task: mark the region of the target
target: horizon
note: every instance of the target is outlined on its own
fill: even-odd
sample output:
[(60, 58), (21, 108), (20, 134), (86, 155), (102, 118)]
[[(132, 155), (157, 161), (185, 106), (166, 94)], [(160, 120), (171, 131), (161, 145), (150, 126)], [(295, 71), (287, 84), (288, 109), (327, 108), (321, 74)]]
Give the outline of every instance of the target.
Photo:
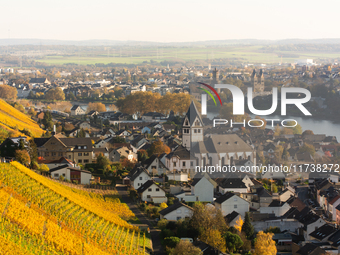
[(79, 0), (68, 1), (62, 0), (56, 4), (40, 0), (26, 1), (18, 0), (14, 2), (4, 2), (1, 7), (6, 11), (2, 13), (3, 24), (0, 28), (0, 39), (39, 38), (45, 38), (39, 40), (68, 40), (75, 41), (94, 40), (98, 38), (106, 38), (102, 40), (138, 41), (166, 43), (177, 42), (188, 42), (226, 40), (241, 40), (252, 38), (259, 40), (284, 40), (288, 38), (306, 39), (311, 38), (340, 38), (340, 33), (331, 25), (337, 23), (337, 11), (340, 6), (340, 2), (333, 0), (328, 0), (324, 5), (313, 5), (308, 1), (299, 1), (287, 0), (284, 4), (267, 0), (260, 0), (255, 2), (250, 0), (243, 0), (236, 2), (228, 2), (217, 0), (213, 2), (199, 1), (183, 1), (161, 2), (154, 0), (149, 0), (142, 2), (134, 0), (118, 3), (105, 0), (98, 3), (85, 3)]

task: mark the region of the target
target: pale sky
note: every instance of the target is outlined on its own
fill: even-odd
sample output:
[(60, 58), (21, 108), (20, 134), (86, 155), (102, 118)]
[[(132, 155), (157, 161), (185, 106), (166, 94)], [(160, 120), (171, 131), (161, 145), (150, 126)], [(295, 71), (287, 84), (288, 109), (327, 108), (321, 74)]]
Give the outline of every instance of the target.
[(269, 0), (212, 0), (208, 1), (194, 0), (173, 0), (169, 1), (157, 0), (101, 0), (97, 1), (79, 0), (59, 0), (55, 1), (43, 0), (9, 0), (1, 2), (0, 7), (0, 35), (0, 39), (15, 38), (42, 39), (75, 40), (101, 39), (167, 42), (176, 42), (239, 39), (285, 39), (296, 38), (305, 39), (328, 38), (340, 38), (340, 29), (337, 28), (340, 5), (340, 0), (325, 0), (321, 1), (309, 0), (287, 0), (283, 1)]

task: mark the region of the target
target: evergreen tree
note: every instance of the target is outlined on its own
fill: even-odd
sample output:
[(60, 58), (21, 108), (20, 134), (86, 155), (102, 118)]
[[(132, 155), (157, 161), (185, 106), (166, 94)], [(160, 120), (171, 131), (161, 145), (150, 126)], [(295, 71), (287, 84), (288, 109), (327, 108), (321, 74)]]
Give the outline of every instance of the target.
[(242, 226), (242, 231), (245, 232), (247, 239), (250, 240), (253, 238), (254, 234), (254, 228), (252, 224), (251, 223), (250, 217), (248, 211), (245, 216), (245, 218), (244, 222)]

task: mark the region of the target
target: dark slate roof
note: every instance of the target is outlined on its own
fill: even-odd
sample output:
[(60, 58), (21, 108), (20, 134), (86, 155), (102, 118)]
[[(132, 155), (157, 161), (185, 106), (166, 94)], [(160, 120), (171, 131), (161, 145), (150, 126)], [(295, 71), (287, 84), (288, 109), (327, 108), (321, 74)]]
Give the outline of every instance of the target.
[(236, 217), (240, 215), (240, 214), (235, 211), (233, 211), (233, 212), (225, 216), (226, 221), (229, 223), (235, 219)]
[(244, 182), (239, 178), (228, 178), (221, 182), (219, 186), (223, 188), (247, 188)]
[(49, 172), (51, 172), (55, 171), (65, 168), (67, 168), (69, 166), (66, 164), (50, 169)]
[(236, 195), (235, 194), (231, 192), (228, 192), (226, 193), (215, 200), (215, 203), (221, 204), (232, 197)]
[(79, 105), (76, 105), (72, 106), (71, 110), (75, 110), (80, 107)]
[(34, 141), (38, 148), (39, 147), (40, 147), (44, 145), (50, 138), (34, 138)]
[(150, 176), (148, 171), (143, 167), (137, 164), (136, 164), (134, 168), (129, 172), (128, 176), (129, 176), (131, 181), (133, 181), (143, 172), (144, 172), (149, 176)]
[(338, 230), (332, 234), (328, 239), (328, 241), (332, 242), (334, 244), (331, 246), (338, 247), (340, 244), (340, 230)]
[(285, 203), (286, 202), (282, 202), (278, 200), (273, 200), (269, 205), (268, 207), (280, 207), (284, 205)]
[(326, 251), (325, 251), (319, 247), (315, 244), (311, 243), (306, 243), (304, 246), (297, 251), (297, 254), (304, 255), (326, 255)]
[(299, 198), (292, 196), (286, 201), (291, 207), (292, 207), (296, 208), (298, 211), (302, 211), (306, 206), (306, 204), (302, 202)]
[(332, 226), (327, 224), (324, 224), (324, 225), (312, 232), (310, 235), (311, 236), (321, 241), (321, 240), (330, 235), (334, 233), (336, 230), (337, 229)]
[(178, 156), (179, 158), (183, 160), (187, 159), (187, 160), (191, 159), (191, 155), (189, 151), (184, 147), (181, 145), (177, 147), (173, 152), (169, 153), (166, 157), (169, 159), (170, 159), (174, 156)]
[(185, 204), (184, 204), (180, 202), (177, 202), (172, 205), (164, 209), (159, 212), (161, 215), (165, 215), (173, 211), (174, 211), (183, 206), (193, 211), (193, 208), (190, 207)]
[[(76, 152), (79, 151), (92, 151), (92, 138), (60, 138), (58, 139), (68, 147), (75, 147), (74, 151)], [(88, 148), (84, 149), (79, 148), (79, 146), (80, 146), (85, 146)]]
[(29, 82), (30, 83), (44, 83), (48, 81), (47, 78), (31, 78)]
[(163, 189), (156, 184), (153, 180), (149, 180), (142, 185), (142, 186), (137, 189), (138, 194), (139, 193), (142, 193), (146, 190), (151, 186), (154, 184), (158, 187), (163, 190)]
[(194, 121), (195, 121), (195, 120), (197, 116), (200, 121), (203, 126), (203, 122), (201, 117), (198, 111), (194, 102), (192, 101), (186, 114), (187, 119), (188, 118), (190, 126), (192, 126)]
[(269, 191), (262, 187), (258, 189), (257, 192), (258, 196), (261, 197), (272, 197), (272, 196)]

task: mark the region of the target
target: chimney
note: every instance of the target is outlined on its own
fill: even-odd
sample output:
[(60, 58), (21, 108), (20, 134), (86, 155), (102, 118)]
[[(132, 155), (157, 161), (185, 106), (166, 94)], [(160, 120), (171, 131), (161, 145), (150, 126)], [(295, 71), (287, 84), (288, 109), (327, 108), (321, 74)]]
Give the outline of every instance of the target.
[(52, 135), (56, 135), (56, 124), (55, 126), (54, 124), (53, 129)]

